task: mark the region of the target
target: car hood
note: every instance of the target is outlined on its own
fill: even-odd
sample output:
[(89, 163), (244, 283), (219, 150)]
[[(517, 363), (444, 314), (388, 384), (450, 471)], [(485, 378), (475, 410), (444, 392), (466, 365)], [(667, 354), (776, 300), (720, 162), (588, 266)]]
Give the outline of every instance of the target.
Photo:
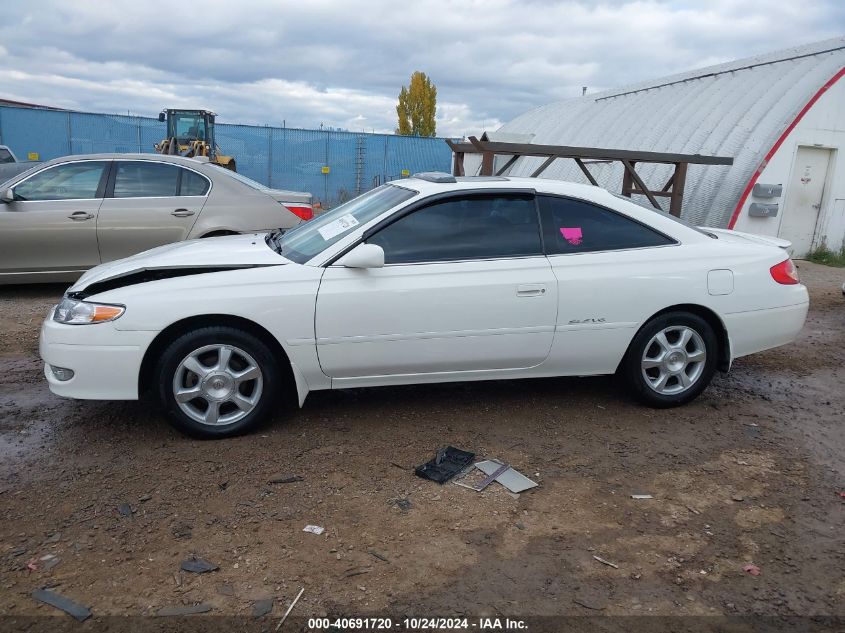
[(174, 277), (252, 267), (285, 265), (292, 262), (273, 251), (266, 243), (264, 233), (213, 237), (174, 243), (145, 251), (136, 255), (97, 266), (88, 271), (70, 288), (69, 293), (83, 293), (87, 295), (127, 285)]

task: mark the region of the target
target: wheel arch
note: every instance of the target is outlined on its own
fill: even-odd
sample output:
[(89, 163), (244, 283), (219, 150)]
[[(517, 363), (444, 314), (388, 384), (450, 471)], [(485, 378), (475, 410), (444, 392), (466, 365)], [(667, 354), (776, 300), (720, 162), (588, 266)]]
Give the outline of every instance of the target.
[(201, 327), (218, 326), (226, 326), (244, 330), (262, 341), (281, 360), (280, 367), (284, 379), (283, 390), (285, 396), (295, 397), (300, 406), (308, 392), (307, 384), (301, 375), (292, 364), (289, 357), (278, 339), (261, 325), (244, 317), (224, 314), (208, 314), (193, 316), (176, 321), (165, 328), (155, 337), (146, 350), (140, 368), (138, 380), (138, 392), (140, 397), (148, 396), (153, 386), (152, 381), (156, 363), (168, 345), (179, 336)]
[[(645, 319), (631, 340), (652, 320), (662, 315), (674, 312), (689, 312), (705, 320), (712, 327), (718, 342), (718, 354), (717, 369), (725, 373), (730, 369), (732, 358), (729, 334), (721, 318), (717, 313), (710, 308), (699, 304), (676, 304), (662, 309)], [(624, 355), (619, 365), (624, 361)]]

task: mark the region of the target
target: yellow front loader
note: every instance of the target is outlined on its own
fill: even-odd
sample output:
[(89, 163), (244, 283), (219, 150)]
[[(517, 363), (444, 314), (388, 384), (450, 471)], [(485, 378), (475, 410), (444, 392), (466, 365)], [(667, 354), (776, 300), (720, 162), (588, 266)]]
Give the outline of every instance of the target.
[(189, 157), (208, 157), (209, 161), (236, 172), (236, 161), (233, 157), (220, 154), (215, 141), (215, 113), (207, 110), (164, 109), (159, 115), (159, 121), (167, 123), (167, 137), (154, 146), (156, 151), (161, 154), (179, 155)]

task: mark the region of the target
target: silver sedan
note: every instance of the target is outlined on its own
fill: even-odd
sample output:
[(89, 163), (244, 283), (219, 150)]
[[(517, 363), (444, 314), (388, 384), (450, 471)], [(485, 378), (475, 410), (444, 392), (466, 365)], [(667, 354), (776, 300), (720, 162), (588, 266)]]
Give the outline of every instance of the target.
[(99, 154), (59, 158), (40, 164), (4, 183), (0, 192), (0, 284), (42, 282), (73, 281), (88, 269), (102, 263), (129, 256), (161, 245), (190, 239), (291, 227), (311, 218), (314, 213), (311, 194), (270, 189), (241, 175), (202, 160), (172, 156), (136, 154)]

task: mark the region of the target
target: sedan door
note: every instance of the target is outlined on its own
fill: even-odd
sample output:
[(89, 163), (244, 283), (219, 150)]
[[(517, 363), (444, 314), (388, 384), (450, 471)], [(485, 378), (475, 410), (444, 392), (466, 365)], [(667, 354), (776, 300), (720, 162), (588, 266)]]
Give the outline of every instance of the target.
[(542, 253), (537, 212), (533, 194), (460, 195), (424, 206), (376, 232), (366, 242), (382, 247), (386, 255), (384, 268), (353, 269), (334, 264), (326, 269), (318, 294), (315, 325), (319, 360), (324, 373), (334, 378), (411, 375), (524, 368), (538, 365), (547, 358), (553, 338), (557, 307), (556, 284), (549, 262)]
[(174, 164), (149, 160), (116, 161), (99, 215), (97, 226), (100, 254), (103, 262), (126, 257), (162, 245), (180, 241), (187, 238), (205, 203), (210, 184), (204, 176)]
[(60, 272), (79, 273), (100, 263), (96, 232), (96, 220), (101, 204), (110, 161), (85, 160), (52, 165), (31, 175), (13, 186), (14, 200), (0, 205), (0, 272), (13, 278), (24, 273), (34, 273), (26, 279), (37, 281), (41, 275)]

